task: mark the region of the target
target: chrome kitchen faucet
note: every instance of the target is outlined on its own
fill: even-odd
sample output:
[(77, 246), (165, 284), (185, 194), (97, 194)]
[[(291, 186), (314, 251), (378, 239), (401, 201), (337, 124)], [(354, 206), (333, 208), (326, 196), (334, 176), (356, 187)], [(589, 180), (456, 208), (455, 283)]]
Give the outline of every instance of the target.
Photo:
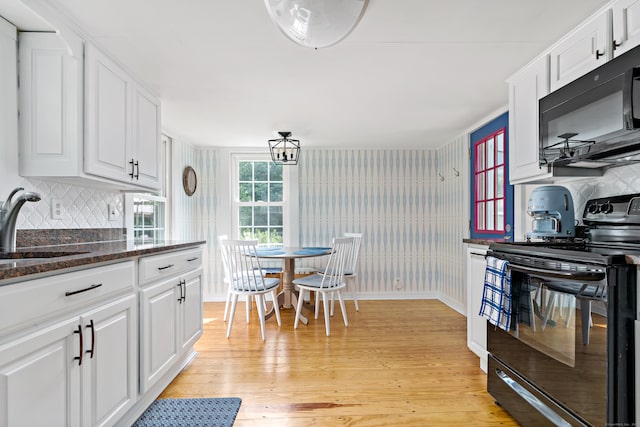
[(16, 247), (16, 222), (19, 211), (25, 202), (36, 202), (41, 200), (40, 194), (33, 192), (26, 192), (18, 196), (15, 202), (12, 200), (16, 193), (25, 189), (19, 186), (12, 191), (6, 201), (0, 205), (0, 252), (6, 252), (15, 251)]

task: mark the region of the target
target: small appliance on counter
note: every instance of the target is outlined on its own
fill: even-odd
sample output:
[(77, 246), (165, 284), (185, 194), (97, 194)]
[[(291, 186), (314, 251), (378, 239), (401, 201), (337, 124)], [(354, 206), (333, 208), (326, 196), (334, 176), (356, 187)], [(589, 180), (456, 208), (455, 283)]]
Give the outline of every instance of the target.
[(527, 210), (527, 214), (533, 217), (532, 226), (532, 231), (527, 234), (527, 238), (539, 238), (545, 240), (550, 240), (558, 238), (574, 238), (576, 234), (574, 209), (573, 200), (570, 192), (564, 186), (551, 185), (539, 187), (533, 190), (528, 201)]

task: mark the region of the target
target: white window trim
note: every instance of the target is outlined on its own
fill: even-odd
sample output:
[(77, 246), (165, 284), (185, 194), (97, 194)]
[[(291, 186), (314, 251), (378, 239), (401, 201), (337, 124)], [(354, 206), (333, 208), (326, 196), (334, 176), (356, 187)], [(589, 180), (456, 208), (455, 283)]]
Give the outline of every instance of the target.
[(127, 241), (134, 241), (134, 230), (133, 199), (138, 198), (158, 202), (163, 202), (165, 205), (165, 211), (164, 216), (165, 220), (165, 224), (163, 224), (165, 233), (165, 240), (168, 239), (167, 234), (167, 224), (168, 226), (167, 216), (168, 206), (166, 197), (158, 196), (147, 193), (125, 193), (125, 226), (127, 234)]
[[(285, 247), (290, 247), (299, 246), (299, 203), (297, 166), (291, 165), (287, 165), (283, 167), (283, 243)], [(260, 152), (230, 152), (230, 180), (229, 191), (231, 226), (231, 234), (235, 240), (239, 237), (238, 232), (239, 226), (237, 212), (239, 200), (237, 198), (236, 185), (239, 179), (238, 162), (241, 161), (262, 160), (271, 161), (270, 153)]]

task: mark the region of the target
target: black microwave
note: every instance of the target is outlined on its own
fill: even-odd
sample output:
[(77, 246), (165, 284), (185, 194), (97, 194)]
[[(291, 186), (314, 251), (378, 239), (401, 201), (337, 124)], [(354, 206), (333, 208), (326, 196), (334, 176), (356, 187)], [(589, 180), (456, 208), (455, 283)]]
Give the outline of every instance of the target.
[(540, 161), (541, 165), (580, 168), (603, 168), (640, 162), (640, 46), (608, 62), (576, 80), (540, 99), (539, 104), (539, 127)]

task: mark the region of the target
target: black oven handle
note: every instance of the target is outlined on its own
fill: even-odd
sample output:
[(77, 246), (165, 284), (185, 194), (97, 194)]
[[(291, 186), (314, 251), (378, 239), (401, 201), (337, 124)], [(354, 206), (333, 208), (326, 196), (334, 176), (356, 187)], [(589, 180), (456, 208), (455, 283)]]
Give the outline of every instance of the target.
[(605, 277), (605, 272), (579, 272), (573, 271), (551, 270), (541, 269), (519, 265), (509, 264), (508, 266), (511, 270), (531, 274), (543, 275), (544, 277), (548, 277), (584, 281), (602, 281)]
[(550, 421), (556, 426), (567, 427), (571, 427), (571, 424), (568, 422), (524, 387), (518, 383), (501, 370), (497, 368), (495, 370), (497, 376), (501, 380), (542, 415)]

